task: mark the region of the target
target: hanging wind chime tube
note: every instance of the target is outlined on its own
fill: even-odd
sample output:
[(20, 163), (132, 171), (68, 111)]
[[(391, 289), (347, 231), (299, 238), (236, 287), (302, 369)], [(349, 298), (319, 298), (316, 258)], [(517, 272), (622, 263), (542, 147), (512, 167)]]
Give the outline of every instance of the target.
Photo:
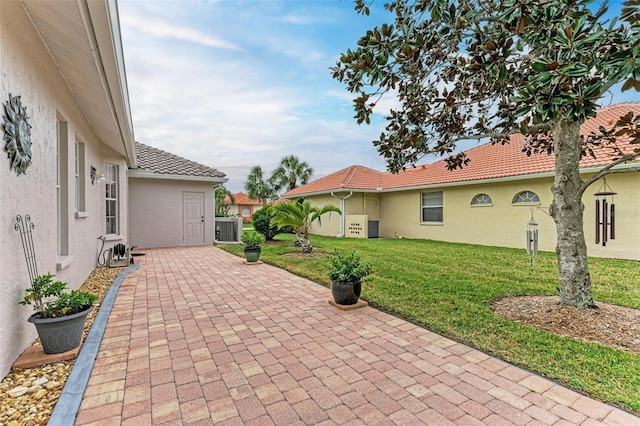
[[(613, 191), (606, 182), (606, 178), (603, 176), (603, 183), (599, 190), (594, 194), (596, 198), (595, 207), (595, 226), (596, 235), (595, 240), (596, 244), (600, 244), (604, 247), (609, 239), (615, 239), (615, 211), (614, 196), (618, 194)], [(610, 200), (606, 198), (610, 196)]]
[(533, 208), (531, 208), (531, 218), (527, 225), (526, 238), (526, 251), (530, 258), (530, 264), (533, 265), (533, 260), (538, 254), (538, 224), (534, 221), (533, 212)]

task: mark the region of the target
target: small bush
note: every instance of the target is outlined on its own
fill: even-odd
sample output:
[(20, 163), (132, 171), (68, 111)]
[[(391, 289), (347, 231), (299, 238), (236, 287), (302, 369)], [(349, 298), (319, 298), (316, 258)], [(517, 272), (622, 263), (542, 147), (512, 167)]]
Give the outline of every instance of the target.
[(256, 231), (260, 233), (264, 236), (266, 240), (272, 240), (280, 232), (276, 226), (270, 226), (271, 215), (269, 207), (264, 207), (254, 213), (252, 219), (253, 224)]
[(261, 244), (264, 243), (265, 239), (262, 235), (254, 231), (247, 230), (243, 232), (241, 236), (241, 240), (246, 249), (256, 249), (260, 248)]

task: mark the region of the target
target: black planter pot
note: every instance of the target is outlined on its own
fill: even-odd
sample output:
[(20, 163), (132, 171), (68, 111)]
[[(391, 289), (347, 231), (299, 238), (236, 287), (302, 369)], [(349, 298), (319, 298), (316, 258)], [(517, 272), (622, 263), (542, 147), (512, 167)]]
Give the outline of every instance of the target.
[(244, 250), (244, 254), (247, 262), (257, 262), (259, 259), (261, 252), (261, 248), (254, 249), (252, 248), (245, 248)]
[(92, 307), (78, 313), (57, 318), (38, 318), (35, 313), (27, 320), (35, 325), (39, 337), (45, 354), (56, 354), (66, 352), (76, 348), (81, 344), (86, 317), (91, 311)]
[(335, 303), (342, 305), (352, 305), (357, 303), (361, 293), (361, 288), (362, 280), (359, 280), (355, 282), (342, 282), (332, 281), (331, 286), (332, 295), (334, 299)]

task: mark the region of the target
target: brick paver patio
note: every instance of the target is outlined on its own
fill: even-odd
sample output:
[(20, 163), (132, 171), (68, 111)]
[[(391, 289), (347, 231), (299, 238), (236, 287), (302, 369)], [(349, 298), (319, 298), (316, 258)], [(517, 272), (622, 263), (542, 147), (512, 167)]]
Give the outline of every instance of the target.
[(318, 424), (327, 425), (419, 424), (438, 425), (581, 425), (600, 424), (640, 425), (640, 419), (623, 411), (585, 397), (562, 386), (402, 320), (369, 307), (344, 312), (328, 304), (330, 290), (266, 264), (251, 266), (215, 247), (146, 250), (143, 267), (127, 275), (119, 291), (76, 420), (77, 425), (245, 424), (250, 425)]

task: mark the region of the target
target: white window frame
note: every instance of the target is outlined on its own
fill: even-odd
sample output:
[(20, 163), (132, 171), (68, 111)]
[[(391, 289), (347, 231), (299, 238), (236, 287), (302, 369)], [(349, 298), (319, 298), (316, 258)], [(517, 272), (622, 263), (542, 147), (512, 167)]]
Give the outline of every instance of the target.
[(56, 255), (61, 257), (62, 253), (62, 193), (62, 186), (61, 188), (62, 179), (61, 175), (62, 171), (61, 159), (62, 129), (62, 123), (58, 120), (56, 120), (56, 214), (57, 226)]
[[(444, 219), (443, 197), (443, 191), (426, 191), (421, 193), (421, 223), (426, 224), (442, 224)], [(439, 209), (440, 211), (440, 220), (425, 220), (425, 214), (428, 210), (435, 211)], [(425, 194), (439, 194), (439, 200), (435, 200), (436, 202), (432, 204), (425, 203)]]
[(85, 144), (77, 140), (75, 142), (74, 171), (75, 187), (75, 212), (85, 212), (86, 207), (85, 200), (85, 191), (86, 179), (84, 171), (85, 169)]
[(529, 190), (525, 190), (520, 192), (514, 196), (512, 204), (517, 205), (540, 205), (540, 199), (538, 195), (534, 192)]
[[(105, 167), (105, 233), (108, 235), (119, 235), (119, 198), (118, 165), (107, 163), (106, 162)], [(110, 204), (112, 208), (109, 208)]]
[(487, 207), (489, 206), (493, 206), (491, 197), (488, 194), (484, 193), (481, 193), (477, 194), (473, 197), (471, 202), (471, 206)]

